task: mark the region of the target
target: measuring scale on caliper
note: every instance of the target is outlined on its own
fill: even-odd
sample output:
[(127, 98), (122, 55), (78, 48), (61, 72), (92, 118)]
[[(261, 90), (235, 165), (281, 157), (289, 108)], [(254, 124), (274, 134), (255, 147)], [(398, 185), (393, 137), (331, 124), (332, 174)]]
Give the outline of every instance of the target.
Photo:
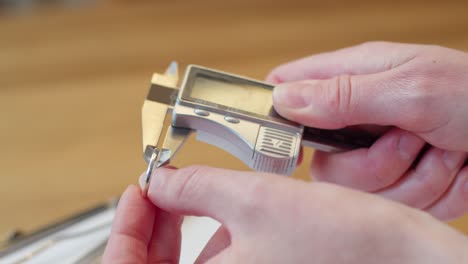
[(282, 118), (273, 110), (272, 99), (273, 85), (237, 75), (193, 65), (188, 66), (180, 87), (177, 87), (178, 77), (177, 63), (173, 62), (164, 75), (154, 74), (149, 92), (142, 109), (144, 158), (149, 164), (145, 183), (146, 189), (153, 169), (168, 163), (192, 131), (197, 132), (197, 139), (221, 148), (235, 156), (251, 168), (257, 171), (289, 175), (295, 170), (301, 145), (309, 146), (322, 151), (333, 152), (369, 147), (376, 138), (366, 134), (354, 132), (348, 129), (328, 130), (307, 127)]

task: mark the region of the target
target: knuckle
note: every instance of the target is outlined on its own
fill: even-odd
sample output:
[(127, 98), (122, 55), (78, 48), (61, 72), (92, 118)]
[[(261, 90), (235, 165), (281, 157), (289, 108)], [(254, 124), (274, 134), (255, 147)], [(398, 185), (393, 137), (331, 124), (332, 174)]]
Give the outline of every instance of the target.
[[(400, 88), (394, 92), (401, 102), (401, 106), (405, 109), (401, 112), (405, 114), (404, 122), (408, 124), (420, 124), (427, 119), (429, 113), (434, 105), (431, 102), (430, 98), (433, 94), (433, 89), (434, 85), (430, 78), (420, 72), (418, 73), (406, 73), (405, 76), (395, 76), (399, 80), (394, 80)], [(403, 123), (398, 125), (404, 125)]]
[[(454, 219), (461, 216), (467, 212), (468, 212), (468, 192), (463, 189), (463, 184), (461, 184), (461, 188), (454, 184), (451, 188), (447, 193), (451, 192), (452, 198), (447, 199), (443, 205), (444, 206), (439, 205), (439, 207), (442, 211), (442, 217), (447, 220)], [(468, 180), (468, 166), (460, 171), (456, 177), (456, 179), (462, 183), (466, 183)]]
[(404, 96), (404, 101), (401, 105), (404, 107), (406, 119), (405, 121), (413, 126), (415, 131), (422, 133), (433, 130), (446, 124), (450, 118), (450, 109), (449, 105), (443, 104), (441, 102), (452, 100), (455, 99), (441, 88), (447, 85), (443, 79), (448, 79), (442, 77), (445, 73), (442, 71), (432, 69), (432, 66), (422, 65), (418, 69), (414, 69), (408, 76), (407, 86), (400, 91)]
[(329, 83), (328, 87), (325, 87), (326, 95), (324, 99), (328, 109), (334, 113), (335, 113), (337, 117), (342, 117), (344, 124), (346, 119), (343, 116), (347, 114), (351, 114), (354, 109), (353, 94), (353, 90), (355, 86), (353, 79), (351, 75), (340, 75), (331, 79)]
[(442, 209), (442, 214), (444, 215), (440, 216), (445, 219), (453, 219), (458, 217), (464, 214), (465, 212), (462, 207), (461, 209), (457, 204), (452, 203), (448, 203), (440, 209)]
[(437, 175), (431, 175), (427, 173), (423, 173), (416, 170), (417, 178), (420, 190), (418, 197), (419, 197), (419, 201), (415, 202), (415, 207), (419, 208), (423, 208), (427, 206), (431, 202), (440, 197), (440, 196), (444, 191), (444, 184), (437, 180)]
[(388, 177), (388, 171), (384, 170), (383, 166), (373, 159), (369, 158), (368, 158), (364, 165), (364, 169), (368, 176), (369, 174), (372, 180), (373, 178), (373, 183), (371, 187), (373, 189), (378, 189), (386, 187), (392, 183), (393, 181), (393, 177)]
[(179, 169), (176, 174), (172, 176), (173, 184), (172, 188), (167, 188), (170, 189), (174, 199), (181, 201), (192, 200), (198, 195), (202, 188), (201, 184), (202, 182), (201, 178), (202, 178), (207, 167), (201, 166), (190, 166), (190, 167)]
[(254, 218), (265, 213), (266, 205), (265, 207), (266, 202), (270, 200), (269, 197), (271, 190), (267, 181), (262, 177), (257, 177), (252, 180), (248, 186), (246, 186), (245, 193), (241, 201), (241, 206), (243, 209), (243, 214), (248, 216)]

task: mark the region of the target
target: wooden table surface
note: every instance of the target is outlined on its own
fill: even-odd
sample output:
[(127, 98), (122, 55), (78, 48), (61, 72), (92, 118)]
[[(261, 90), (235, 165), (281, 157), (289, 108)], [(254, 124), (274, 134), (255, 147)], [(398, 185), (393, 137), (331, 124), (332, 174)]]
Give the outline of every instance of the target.
[[(434, 43), (468, 51), (468, 1), (425, 1), (420, 3), (408, 1), (285, 1), (281, 4), (272, 4), (267, 0), (258, 1), (240, 0), (228, 2), (214, 1), (107, 1), (97, 5), (75, 9), (57, 8), (43, 10), (30, 14), (0, 16), (0, 191), (0, 236), (15, 228), (30, 231), (119, 195), (128, 184), (136, 183), (138, 175), (145, 169), (141, 151), (140, 109), (148, 88), (152, 72), (161, 72), (174, 58), (183, 66), (192, 63), (199, 64), (261, 79), (275, 66), (287, 61), (315, 53), (331, 50), (371, 40), (382, 40), (419, 43)], [(175, 165), (205, 164), (230, 168), (247, 169), (239, 161), (224, 152), (198, 142), (192, 137), (175, 160)], [(468, 233), (468, 216), (451, 224)], [(304, 162), (294, 176), (307, 179), (308, 162)], [(313, 153), (309, 149), (304, 156), (308, 161)]]

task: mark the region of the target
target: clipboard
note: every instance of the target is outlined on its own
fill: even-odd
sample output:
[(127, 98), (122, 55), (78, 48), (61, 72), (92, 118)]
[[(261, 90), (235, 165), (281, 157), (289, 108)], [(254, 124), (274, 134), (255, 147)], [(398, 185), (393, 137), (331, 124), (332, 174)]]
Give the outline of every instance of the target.
[(27, 236), (16, 238), (9, 242), (6, 247), (0, 250), (0, 263), (16, 264), (23, 263), (71, 263), (75, 264), (94, 263), (99, 263), (103, 251), (110, 233), (113, 218), (115, 214), (117, 201), (113, 201), (109, 203), (100, 205), (48, 226)]
[[(112, 221), (115, 215), (117, 202), (106, 203), (75, 215), (62, 221), (57, 222), (27, 236), (16, 239), (8, 244), (6, 248), (0, 249), (0, 263), (4, 264), (33, 264), (46, 263), (81, 264), (90, 264), (101, 263), (101, 257), (105, 249), (110, 232)], [(194, 262), (209, 240), (219, 227), (220, 223), (208, 217), (197, 217), (190, 216), (185, 217), (181, 228), (182, 236), (181, 251), (179, 263), (184, 264), (188, 264)], [(57, 241), (55, 239), (60, 235), (68, 235), (69, 238)], [(56, 241), (54, 243), (47, 242), (50, 240)], [(60, 245), (61, 241), (68, 244)]]

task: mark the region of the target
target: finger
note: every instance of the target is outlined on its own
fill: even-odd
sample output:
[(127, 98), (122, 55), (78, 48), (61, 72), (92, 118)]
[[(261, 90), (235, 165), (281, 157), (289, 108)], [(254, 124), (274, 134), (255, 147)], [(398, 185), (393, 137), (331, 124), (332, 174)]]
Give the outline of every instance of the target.
[[(183, 218), (182, 216), (171, 214), (163, 210), (156, 208), (155, 218), (152, 236), (148, 248), (148, 263), (179, 263), (181, 240), (181, 226)], [(170, 169), (178, 169), (171, 165), (166, 165), (165, 168)]]
[(438, 218), (444, 220), (451, 220), (461, 216), (468, 211), (468, 166), (466, 166), (460, 170), (455, 179), (450, 189), (435, 203), (426, 209), (429, 213)]
[(388, 188), (378, 192), (382, 196), (404, 203), (412, 207), (421, 209), (425, 208), (441, 197), (449, 187), (466, 158), (466, 153), (454, 151), (446, 151), (433, 147), (422, 157), (415, 169), (411, 170), (396, 183)]
[[(146, 190), (145, 189), (146, 181), (147, 181), (145, 173), (141, 174), (138, 180), (138, 183), (142, 191)], [(172, 165), (168, 164), (166, 165), (165, 165), (162, 167), (169, 169), (176, 169), (178, 168)]]
[(300, 166), (302, 164), (304, 155), (304, 150), (302, 146), (300, 148), (299, 155), (298, 157), (296, 166)]
[(157, 209), (156, 213), (151, 241), (148, 246), (148, 263), (179, 263), (181, 239), (181, 229), (182, 217), (178, 215), (174, 215), (160, 209)]
[(217, 255), (222, 251), (228, 247), (231, 243), (230, 235), (228, 230), (224, 226), (220, 226), (219, 228), (209, 241), (200, 254), (195, 263), (204, 263), (206, 262), (213, 257)]
[(381, 137), (368, 149), (360, 149), (348, 152), (331, 154), (320, 152), (315, 152), (311, 166), (311, 174), (315, 179), (338, 184), (366, 191), (376, 191), (392, 184), (398, 180), (407, 170), (411, 165), (424, 145), (424, 141), (418, 137), (411, 133), (397, 128), (394, 128)]
[(142, 198), (139, 187), (133, 186), (129, 186), (122, 196), (119, 202), (116, 214), (114, 218), (111, 234), (103, 257), (103, 263), (147, 263), (147, 254), (148, 246), (151, 236), (155, 214), (155, 207), (147, 200)]
[(271, 184), (271, 180), (266, 182), (265, 178), (275, 178), (275, 176), (250, 172), (243, 172), (220, 169), (198, 166), (191, 167), (175, 170), (160, 168), (153, 172), (152, 179), (149, 187), (148, 196), (152, 202), (161, 208), (172, 213), (184, 215), (209, 216), (224, 224), (227, 228), (239, 224), (245, 217), (247, 209), (255, 206), (251, 204), (259, 203), (258, 199), (251, 199), (255, 192), (258, 191), (260, 185), (266, 185)]
[(273, 93), (273, 102), (275, 110), (282, 116), (288, 119), (308, 126), (329, 129), (335, 129), (353, 125), (369, 124), (382, 125), (391, 125), (406, 128), (411, 125), (408, 120), (420, 117), (425, 101), (415, 104), (417, 89), (413, 89), (423, 77), (413, 76), (398, 76), (398, 70), (393, 70), (374, 74), (362, 75), (339, 75), (325, 80), (307, 80), (280, 84), (275, 87)]
[(270, 73), (266, 79), (269, 82), (276, 84), (284, 82), (288, 82), (311, 79), (328, 79), (338, 75), (348, 74), (352, 75), (371, 74), (388, 70), (395, 67), (412, 58), (412, 45), (384, 42), (369, 42), (363, 44), (330, 52), (315, 55), (294, 61), (280, 66), (276, 68)]

